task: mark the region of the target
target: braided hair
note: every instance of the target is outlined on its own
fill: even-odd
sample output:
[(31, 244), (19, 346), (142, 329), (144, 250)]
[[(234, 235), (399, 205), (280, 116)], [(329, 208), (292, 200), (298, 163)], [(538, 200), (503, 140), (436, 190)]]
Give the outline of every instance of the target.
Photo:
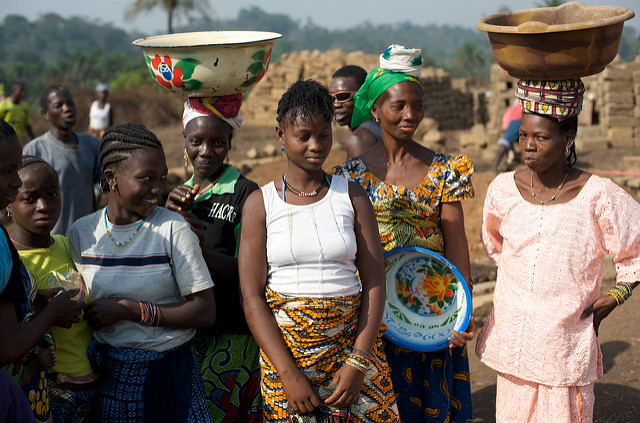
[(317, 117), (321, 117), (330, 123), (334, 117), (333, 101), (330, 93), (327, 88), (315, 80), (308, 80), (299, 80), (291, 85), (278, 101), (277, 114), (277, 122), (281, 127), (286, 123), (293, 126), (297, 119), (300, 119), (307, 123)]
[(16, 133), (13, 127), (3, 119), (0, 119), (0, 141), (2, 141), (6, 140), (10, 138), (18, 138)]
[(18, 168), (18, 173), (21, 177), (26, 174), (27, 170), (33, 168), (32, 170), (36, 170), (41, 168), (45, 168), (51, 171), (56, 177), (58, 180), (58, 175), (57, 171), (53, 167), (53, 166), (43, 159), (39, 157), (30, 155), (22, 155), (22, 161)]
[(104, 174), (105, 170), (129, 158), (133, 151), (141, 149), (155, 149), (160, 150), (164, 156), (163, 148), (161, 143), (153, 132), (149, 131), (144, 125), (140, 124), (127, 123), (127, 124), (116, 125), (105, 132), (101, 141), (99, 150), (100, 160), (103, 177), (101, 184), (106, 191), (108, 188), (104, 179)]

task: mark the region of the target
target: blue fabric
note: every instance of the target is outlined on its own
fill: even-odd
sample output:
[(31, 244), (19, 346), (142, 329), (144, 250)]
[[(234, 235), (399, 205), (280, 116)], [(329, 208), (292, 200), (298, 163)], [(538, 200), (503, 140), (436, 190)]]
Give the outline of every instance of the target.
[(415, 423), (465, 423), (472, 420), (472, 408), (467, 347), (455, 348), (447, 348), (432, 352), (415, 352), (400, 347), (383, 338), (385, 352), (388, 362), (392, 369), (391, 376), (401, 421)]
[(55, 381), (55, 378), (48, 378), (50, 402), (50, 406), (52, 418), (52, 423), (67, 423), (86, 422), (92, 410), (96, 393), (95, 387), (79, 390), (68, 389), (61, 386)]
[(111, 422), (118, 423), (180, 423), (207, 423), (211, 422), (204, 400), (202, 384), (195, 347), (189, 342), (170, 350), (161, 352), (132, 348), (116, 348), (92, 340), (88, 350), (88, 355), (94, 371), (100, 374), (97, 399), (98, 421), (105, 423)]
[(520, 120), (516, 119), (509, 122), (508, 126), (505, 130), (502, 138), (503, 138), (510, 144), (518, 141), (519, 137)]
[(11, 273), (13, 265), (13, 261), (11, 255), (11, 251), (8, 244), (8, 240), (4, 232), (5, 231), (0, 231), (0, 292), (4, 291), (8, 283)]

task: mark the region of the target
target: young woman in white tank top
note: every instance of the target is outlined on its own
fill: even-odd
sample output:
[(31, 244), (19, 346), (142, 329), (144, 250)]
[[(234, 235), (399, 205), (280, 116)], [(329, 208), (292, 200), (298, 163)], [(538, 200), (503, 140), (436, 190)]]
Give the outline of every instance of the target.
[(250, 195), (244, 207), (238, 258), (241, 285), (247, 322), (261, 349), (262, 387), (265, 421), (287, 421), (290, 414), (331, 413), (344, 421), (350, 416), (366, 422), (399, 422), (390, 378), (380, 339), (380, 326), (385, 300), (383, 255), (373, 210), (366, 194), (360, 186), (340, 177), (327, 175), (321, 168), (331, 149), (333, 109), (331, 96), (326, 88), (313, 80), (295, 82), (279, 101), (276, 133), (288, 161), (286, 173)]

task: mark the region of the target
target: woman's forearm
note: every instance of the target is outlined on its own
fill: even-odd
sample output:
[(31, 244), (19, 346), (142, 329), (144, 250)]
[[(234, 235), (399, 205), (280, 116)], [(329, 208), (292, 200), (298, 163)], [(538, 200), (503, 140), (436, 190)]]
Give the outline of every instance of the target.
[(250, 329), (259, 346), (267, 356), (275, 368), (282, 379), (285, 380), (298, 369), (282, 337), (282, 334), (271, 311), (268, 306), (265, 299), (258, 295), (244, 297), (244, 306), (245, 316)]

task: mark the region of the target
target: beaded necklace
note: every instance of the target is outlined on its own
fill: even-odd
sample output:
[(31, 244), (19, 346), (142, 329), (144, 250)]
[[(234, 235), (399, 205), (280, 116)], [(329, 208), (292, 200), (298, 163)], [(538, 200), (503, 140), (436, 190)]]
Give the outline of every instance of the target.
[(300, 191), (292, 187), (286, 180), (286, 172), (282, 177), (282, 197), (284, 202), (285, 194), (285, 189), (287, 189), (292, 192), (292, 193), (301, 197), (312, 197), (316, 196), (324, 185), (325, 180), (330, 187), (330, 182), (326, 173), (322, 172), (324, 177), (322, 181), (320, 186), (313, 191), (309, 192)]
[(118, 247), (122, 247), (129, 243), (135, 236), (141, 228), (145, 221), (145, 218), (142, 219), (140, 223), (126, 241), (122, 242), (116, 241), (108, 227), (107, 218), (107, 212), (108, 204), (104, 211), (104, 223), (107, 235), (114, 244)]

